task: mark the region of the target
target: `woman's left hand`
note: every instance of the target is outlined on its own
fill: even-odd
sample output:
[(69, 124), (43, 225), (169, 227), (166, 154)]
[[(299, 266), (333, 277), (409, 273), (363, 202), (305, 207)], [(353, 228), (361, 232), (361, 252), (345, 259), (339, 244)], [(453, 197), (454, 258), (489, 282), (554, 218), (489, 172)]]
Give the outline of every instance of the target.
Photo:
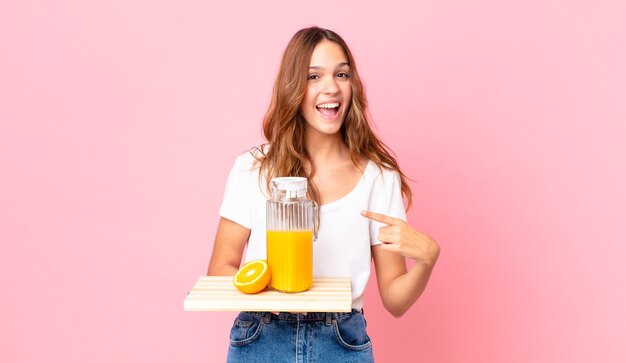
[(431, 266), (435, 264), (439, 256), (440, 248), (437, 242), (429, 236), (415, 229), (405, 221), (385, 215), (368, 211), (362, 211), (361, 214), (365, 217), (388, 225), (380, 228), (378, 238), (383, 243), (381, 247), (385, 250), (393, 252), (415, 260), (416, 262)]

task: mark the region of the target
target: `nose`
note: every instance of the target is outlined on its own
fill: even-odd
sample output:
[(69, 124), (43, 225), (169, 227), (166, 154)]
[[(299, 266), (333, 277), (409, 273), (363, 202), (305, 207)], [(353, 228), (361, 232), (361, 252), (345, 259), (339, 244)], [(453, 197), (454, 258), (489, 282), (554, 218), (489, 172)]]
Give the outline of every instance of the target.
[(326, 80), (324, 81), (323, 88), (322, 90), (324, 94), (333, 94), (337, 93), (339, 88), (338, 87), (335, 77), (326, 77)]

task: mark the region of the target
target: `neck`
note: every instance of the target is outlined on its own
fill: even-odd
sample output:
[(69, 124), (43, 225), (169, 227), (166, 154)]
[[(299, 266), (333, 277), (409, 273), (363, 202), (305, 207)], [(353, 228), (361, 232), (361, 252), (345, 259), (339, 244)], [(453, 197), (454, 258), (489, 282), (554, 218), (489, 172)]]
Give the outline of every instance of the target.
[(313, 166), (322, 165), (326, 163), (340, 160), (344, 160), (349, 157), (349, 151), (347, 146), (343, 142), (340, 133), (330, 135), (314, 134), (308, 133), (305, 138), (305, 147), (308, 153), (311, 162)]

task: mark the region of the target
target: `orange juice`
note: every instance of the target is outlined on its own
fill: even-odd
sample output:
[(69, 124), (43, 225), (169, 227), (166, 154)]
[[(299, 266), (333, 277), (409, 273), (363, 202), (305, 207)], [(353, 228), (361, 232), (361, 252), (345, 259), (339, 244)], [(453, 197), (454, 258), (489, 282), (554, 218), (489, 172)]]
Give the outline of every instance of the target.
[(313, 236), (312, 231), (273, 231), (267, 230), (267, 262), (271, 272), (271, 279), (268, 285), (277, 290), (285, 292), (298, 292), (308, 290), (312, 285), (312, 240)]

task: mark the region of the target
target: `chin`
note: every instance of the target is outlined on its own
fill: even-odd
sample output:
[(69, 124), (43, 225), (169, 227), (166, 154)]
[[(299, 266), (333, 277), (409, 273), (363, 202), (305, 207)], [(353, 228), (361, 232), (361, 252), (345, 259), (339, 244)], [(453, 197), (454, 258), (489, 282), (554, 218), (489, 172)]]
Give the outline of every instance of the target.
[(328, 119), (320, 117), (316, 115), (318, 117), (314, 117), (312, 122), (306, 121), (307, 129), (316, 133), (323, 135), (334, 135), (340, 132), (342, 126), (344, 122), (343, 117), (339, 117), (333, 120)]
[(320, 125), (313, 127), (312, 128), (316, 131), (321, 134), (328, 135), (334, 135), (340, 132), (342, 123), (341, 125), (341, 123), (337, 125)]

